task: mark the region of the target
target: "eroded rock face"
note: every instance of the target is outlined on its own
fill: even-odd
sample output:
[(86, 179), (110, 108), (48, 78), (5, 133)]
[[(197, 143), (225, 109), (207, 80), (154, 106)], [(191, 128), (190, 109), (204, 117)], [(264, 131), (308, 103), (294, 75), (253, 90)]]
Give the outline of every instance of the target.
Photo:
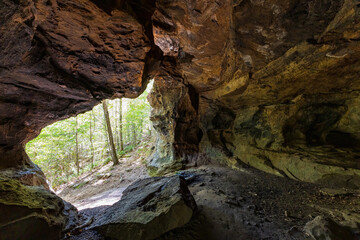
[(143, 90), (143, 77), (145, 69), (145, 60), (147, 53), (150, 49), (150, 45), (143, 28), (134, 17), (127, 13), (119, 10), (114, 10), (110, 16), (91, 2), (86, 0), (50, 1), (33, 1), (29, 0), (19, 1), (11, 1), (5, 0), (0, 3), (0, 102), (0, 168), (19, 165), (28, 162), (23, 149), (25, 143), (36, 136), (43, 127), (53, 122), (90, 109), (102, 99), (113, 97), (135, 97)]
[[(37, 136), (40, 130), (48, 124), (88, 110), (105, 98), (120, 97), (136, 97), (144, 88), (148, 79), (155, 78), (154, 90), (148, 98), (153, 108), (151, 117), (157, 132), (156, 152), (148, 162), (154, 175), (200, 164), (199, 159), (212, 159), (236, 168), (240, 161), (270, 173), (303, 181), (323, 183), (337, 187), (360, 188), (360, 110), (360, 9), (358, 0), (227, 0), (221, 1), (199, 0), (195, 1), (181, 0), (121, 0), (95, 1), (83, 0), (23, 0), (19, 1), (3, 0), (0, 4), (0, 169), (32, 167), (24, 149), (25, 143)], [(29, 214), (29, 218), (12, 223), (8, 218), (2, 219), (1, 227), (16, 227), (18, 223), (32, 219), (38, 222), (39, 232), (49, 234), (49, 239), (56, 237), (64, 223), (60, 200), (52, 196), (53, 203), (35, 201), (36, 206), (30, 208), (17, 203), (1, 203), (5, 212), (15, 208), (24, 215)], [(19, 180), (24, 184), (45, 185), (39, 173), (34, 173), (9, 177), (19, 179), (5, 184), (8, 193), (21, 200), (21, 193), (32, 194), (39, 191), (34, 199), (46, 199), (48, 194), (34, 187), (20, 185)], [(53, 221), (39, 213), (48, 210), (59, 217)]]
[(358, 40), (360, 36), (360, 12), (358, 2), (353, 0), (337, 1), (300, 0), (296, 1), (224, 1), (220, 2), (204, 1), (193, 2), (178, 0), (176, 1), (158, 1), (153, 18), (155, 44), (170, 58), (176, 58), (175, 70), (182, 76), (185, 87), (191, 86), (198, 95), (199, 101), (196, 116), (203, 135), (198, 146), (199, 153), (233, 166), (236, 162), (241, 161), (265, 171), (303, 181), (327, 183), (331, 185), (356, 188), (360, 187), (359, 142), (358, 121), (360, 117), (358, 109), (360, 82), (358, 73), (360, 68), (360, 45)]
[(185, 180), (176, 175), (172, 177), (156, 178), (151, 178), (140, 180), (129, 186), (124, 192), (121, 200), (101, 213), (101, 216), (98, 216), (91, 228), (96, 230), (108, 238), (126, 240), (124, 239), (141, 240), (154, 239), (175, 228), (185, 225), (191, 218), (197, 207), (195, 201), (187, 187)]
[(148, 101), (152, 107), (151, 117), (150, 118), (157, 133), (156, 149), (153, 155), (149, 158), (148, 165), (151, 174), (161, 174), (183, 168), (184, 165), (192, 164), (196, 161), (198, 150), (198, 145), (201, 140), (202, 132), (199, 127), (198, 114), (198, 102), (199, 104), (198, 93), (190, 86), (186, 86), (179, 73), (170, 72), (165, 72), (166, 67), (169, 69), (176, 69), (176, 62), (167, 62), (165, 66), (161, 67), (164, 74), (156, 77), (156, 81), (152, 90), (148, 97)]
[(199, 164), (198, 156), (213, 159), (235, 167), (237, 162), (241, 161), (265, 171), (303, 181), (328, 183), (335, 186), (359, 187), (359, 153), (360, 145), (359, 124), (360, 16), (359, 2), (355, 0), (280, 0), (196, 1), (174, 0), (99, 1), (95, 0), (37, 1), (26, 0), (18, 2), (7, 0), (0, 2), (0, 57), (0, 169), (29, 163), (22, 146), (38, 134), (41, 128), (53, 122), (90, 109), (102, 99), (117, 96), (135, 97), (140, 93), (149, 78), (155, 78), (155, 87), (149, 99), (153, 108), (152, 118), (158, 136), (156, 152), (150, 160), (149, 165), (155, 174)]

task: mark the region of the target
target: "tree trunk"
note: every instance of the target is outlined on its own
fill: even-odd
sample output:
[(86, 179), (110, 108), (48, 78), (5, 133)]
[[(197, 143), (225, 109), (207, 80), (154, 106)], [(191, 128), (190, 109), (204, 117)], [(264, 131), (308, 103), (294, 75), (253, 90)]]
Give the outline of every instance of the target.
[(143, 128), (143, 121), (141, 118), (139, 125), (139, 133), (140, 131), (139, 135), (140, 134), (139, 138), (140, 142), (143, 138), (143, 131), (144, 133)]
[(120, 143), (118, 135), (119, 129), (118, 123), (119, 125), (119, 123), (117, 119), (118, 115), (118, 101), (114, 101), (114, 117), (115, 121), (114, 132), (114, 140), (116, 148), (120, 148)]
[(65, 171), (66, 178), (67, 180), (65, 181), (69, 182), (69, 177), (71, 173), (70, 171), (71, 167), (70, 168), (72, 159), (71, 155), (72, 156), (71, 152), (69, 153), (68, 151), (65, 157), (66, 159), (66, 163), (64, 164), (68, 165), (66, 167), (66, 173)]
[(132, 125), (130, 127), (130, 124), (127, 124), (126, 131), (126, 140), (128, 144), (131, 144), (132, 139), (131, 135), (132, 137), (131, 133), (131, 129)]
[(108, 109), (106, 102), (106, 100), (105, 99), (102, 103), (104, 112), (104, 114), (106, 122), (107, 133), (109, 141), (109, 145), (112, 159), (114, 165), (118, 164), (119, 163), (118, 160), (114, 143), (114, 141), (111, 126), (109, 114)]
[(95, 118), (92, 116), (94, 115), (93, 111), (91, 111), (90, 116), (90, 139), (91, 155), (91, 169), (93, 168), (94, 162), (94, 152), (93, 137), (95, 129), (95, 125), (93, 129), (92, 125), (93, 117), (95, 121)]
[(75, 138), (76, 142), (75, 151), (75, 160), (77, 172), (77, 176), (79, 176), (80, 167), (79, 160), (79, 155), (78, 138), (78, 119), (76, 115), (75, 119), (76, 123), (75, 124)]
[(122, 120), (123, 116), (122, 111), (122, 100), (120, 97), (119, 101), (120, 99), (119, 106), (119, 125), (120, 123), (119, 137), (120, 151), (123, 151), (124, 150), (123, 141), (123, 129)]
[(136, 137), (136, 125), (134, 124), (132, 124), (133, 136), (133, 142), (134, 148), (136, 145), (137, 140)]

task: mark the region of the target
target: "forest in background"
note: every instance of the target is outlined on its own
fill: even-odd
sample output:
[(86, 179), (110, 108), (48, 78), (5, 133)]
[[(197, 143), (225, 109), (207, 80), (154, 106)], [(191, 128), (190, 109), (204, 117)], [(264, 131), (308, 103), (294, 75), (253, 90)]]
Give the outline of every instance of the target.
[(135, 99), (124, 99), (107, 100), (96, 106), (90, 111), (62, 121), (57, 122), (43, 129), (38, 137), (31, 141), (26, 146), (26, 151), (32, 161), (42, 169), (53, 188), (68, 182), (82, 174), (91, 170), (97, 166), (106, 164), (112, 161), (116, 165), (119, 159), (125, 154), (131, 151), (139, 144), (149, 140), (151, 136), (152, 126), (149, 118), (151, 108), (146, 98), (153, 84), (149, 84), (147, 88), (142, 95)]

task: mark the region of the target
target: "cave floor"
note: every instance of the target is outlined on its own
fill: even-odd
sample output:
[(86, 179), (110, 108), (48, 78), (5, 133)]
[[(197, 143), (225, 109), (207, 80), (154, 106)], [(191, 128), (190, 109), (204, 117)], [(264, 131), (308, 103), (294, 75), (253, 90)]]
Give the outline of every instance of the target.
[[(323, 186), (294, 181), (290, 179), (275, 176), (251, 168), (245, 167), (239, 170), (234, 170), (219, 166), (204, 166), (199, 168), (186, 170), (185, 173), (193, 176), (189, 182), (189, 187), (199, 207), (199, 211), (188, 224), (183, 227), (167, 233), (158, 239), (165, 240), (188, 240), (193, 239), (200, 240), (204, 239), (241, 240), (300, 239), (310, 239), (303, 231), (305, 224), (320, 215), (330, 217), (337, 222), (355, 229), (359, 229), (360, 215), (360, 192), (355, 190), (337, 189), (331, 189)], [(95, 232), (84, 229), (79, 235), (68, 238), (73, 240), (82, 239), (103, 239)], [(106, 207), (87, 208), (80, 211), (84, 219), (102, 212)]]

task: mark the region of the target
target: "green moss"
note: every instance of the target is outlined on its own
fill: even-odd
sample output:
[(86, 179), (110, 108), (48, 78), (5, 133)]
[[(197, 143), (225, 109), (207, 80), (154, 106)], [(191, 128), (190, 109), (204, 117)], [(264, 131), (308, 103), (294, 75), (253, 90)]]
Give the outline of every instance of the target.
[(151, 177), (160, 176), (160, 174), (158, 174), (158, 169), (154, 167), (148, 167), (147, 169), (148, 173)]
[(2, 215), (0, 217), (0, 239), (59, 239), (62, 230), (66, 223), (67, 219), (64, 213), (64, 204), (63, 200), (43, 187), (22, 185), (18, 180), (0, 176), (0, 207)]
[(7, 205), (25, 206), (29, 208), (40, 208), (44, 209), (59, 210), (63, 205), (62, 201), (54, 194), (46, 190), (42, 187), (34, 186), (28, 186), (22, 185), (19, 181), (12, 179), (7, 178), (0, 176), (0, 190), (1, 194), (0, 203)]

